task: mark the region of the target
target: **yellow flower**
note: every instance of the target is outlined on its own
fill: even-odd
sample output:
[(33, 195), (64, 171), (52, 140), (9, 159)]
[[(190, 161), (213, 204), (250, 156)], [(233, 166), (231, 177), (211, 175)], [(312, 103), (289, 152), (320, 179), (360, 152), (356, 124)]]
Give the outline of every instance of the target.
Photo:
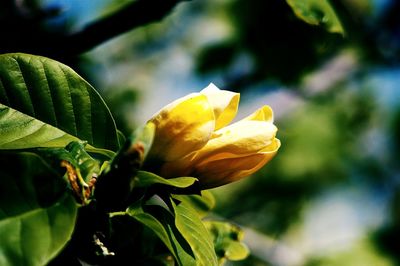
[(267, 163), (276, 153), (280, 146), (280, 141), (275, 138), (277, 130), (273, 123), (273, 114), (270, 107), (264, 106), (246, 118), (230, 125), (229, 124), (236, 115), (239, 102), (239, 94), (229, 91), (219, 90), (215, 85), (211, 84), (199, 93), (192, 93), (171, 103), (159, 111), (148, 123), (154, 123), (156, 127), (155, 138), (149, 154), (150, 160), (158, 164), (157, 172), (164, 177), (191, 176), (198, 178), (203, 189), (215, 187), (238, 180), (255, 172)]

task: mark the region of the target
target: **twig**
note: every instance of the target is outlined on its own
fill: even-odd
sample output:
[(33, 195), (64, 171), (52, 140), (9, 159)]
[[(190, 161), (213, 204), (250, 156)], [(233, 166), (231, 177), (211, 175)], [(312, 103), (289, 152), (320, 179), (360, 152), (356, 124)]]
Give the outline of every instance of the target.
[[(50, 13), (54, 15), (57, 10), (33, 10), (28, 15), (20, 11), (13, 1), (5, 2), (2, 6), (8, 10), (5, 17), (0, 17), (0, 28), (3, 33), (3, 38), (0, 47), (0, 53), (17, 52), (22, 52), (43, 55), (62, 61), (73, 61), (76, 56), (87, 51), (108, 40), (121, 34), (134, 29), (160, 20), (169, 14), (178, 3), (191, 0), (133, 0), (133, 1), (111, 15), (104, 17), (90, 23), (77, 32), (56, 32), (50, 31), (41, 26), (42, 20)], [(47, 14), (45, 17), (39, 14)]]
[(160, 20), (168, 14), (178, 3), (186, 0), (137, 0), (128, 5), (124, 8), (111, 15), (89, 24), (80, 31), (67, 36), (62, 41), (64, 48), (62, 53), (73, 54), (79, 54), (85, 52), (106, 41), (118, 35), (141, 26)]

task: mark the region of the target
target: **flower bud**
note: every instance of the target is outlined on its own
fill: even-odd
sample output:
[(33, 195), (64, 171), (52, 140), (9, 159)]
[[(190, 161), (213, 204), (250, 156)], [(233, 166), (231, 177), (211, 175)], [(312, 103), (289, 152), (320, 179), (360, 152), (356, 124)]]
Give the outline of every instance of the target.
[(159, 113), (150, 120), (156, 125), (156, 135), (151, 154), (159, 159), (160, 167), (156, 168), (163, 177), (192, 176), (198, 178), (203, 189), (215, 187), (238, 180), (253, 173), (258, 170), (273, 158), (280, 146), (280, 141), (275, 138), (277, 129), (273, 122), (273, 113), (270, 107), (264, 106), (249, 116), (235, 123), (228, 125), (236, 115), (239, 99), (239, 94), (228, 91), (220, 90), (212, 84), (198, 94), (191, 94), (176, 101), (162, 109)]
[(182, 158), (190, 153), (203, 147), (209, 139), (215, 127), (214, 114), (206, 96), (198, 93), (192, 93), (169, 104), (159, 111), (149, 122), (154, 123), (155, 127), (155, 134), (152, 147), (149, 153), (149, 157), (161, 162), (170, 162)]

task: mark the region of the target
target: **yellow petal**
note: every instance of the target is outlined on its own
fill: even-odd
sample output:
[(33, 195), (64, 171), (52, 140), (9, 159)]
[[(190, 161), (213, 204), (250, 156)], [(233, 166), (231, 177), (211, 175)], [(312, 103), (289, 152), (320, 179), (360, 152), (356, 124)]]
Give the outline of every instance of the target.
[(242, 157), (232, 158), (227, 158), (213, 161), (209, 161), (201, 165), (196, 166), (193, 175), (199, 178), (202, 189), (212, 188), (236, 181), (248, 176), (257, 171), (273, 158), (280, 146), (280, 142), (278, 139), (274, 139), (267, 149), (269, 151), (264, 151), (254, 154)]
[(240, 157), (256, 153), (262, 150), (271, 144), (275, 137), (277, 129), (272, 123), (261, 121), (251, 121), (243, 120), (223, 128), (215, 132), (207, 144), (202, 149), (198, 151), (194, 160), (198, 163), (226, 158)]
[(221, 90), (211, 83), (211, 84), (201, 91), (200, 93), (206, 95), (214, 111), (215, 118), (216, 122), (215, 130), (219, 129), (229, 124), (233, 120), (236, 115), (238, 107), (240, 97), (240, 93), (230, 92), (232, 91)]
[(161, 161), (172, 161), (185, 156), (192, 152), (202, 148), (208, 141), (214, 129), (215, 124), (214, 119), (214, 114), (206, 96), (198, 93), (193, 93), (175, 101), (160, 110), (149, 122), (153, 122), (156, 126), (155, 137), (149, 156)]
[(266, 105), (257, 110), (252, 114), (242, 120), (264, 121), (273, 123), (273, 112), (271, 107)]
[(193, 169), (194, 165), (193, 164), (193, 155), (195, 155), (195, 151), (194, 153), (190, 154), (185, 157), (181, 158), (177, 160), (163, 163), (159, 171), (159, 174), (165, 178), (170, 178), (184, 176), (191, 176)]

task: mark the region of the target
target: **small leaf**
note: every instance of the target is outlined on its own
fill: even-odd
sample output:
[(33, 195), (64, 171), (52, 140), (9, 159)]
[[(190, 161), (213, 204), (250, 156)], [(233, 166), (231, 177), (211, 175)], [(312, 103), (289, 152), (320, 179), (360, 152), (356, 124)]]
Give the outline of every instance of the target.
[(160, 184), (178, 188), (186, 188), (194, 184), (197, 180), (196, 178), (192, 177), (180, 177), (176, 178), (166, 179), (153, 173), (144, 171), (138, 171), (137, 175), (135, 179), (135, 186), (138, 187), (148, 187), (155, 184)]
[(44, 265), (48, 262), (61, 250), (71, 237), (74, 228), (77, 212), (77, 207), (74, 200), (67, 192), (67, 188), (64, 178), (48, 167), (40, 157), (31, 153), (7, 153), (1, 152), (0, 157), (0, 249), (0, 265), (8, 266), (19, 265)]
[(200, 216), (201, 217), (203, 217), (209, 213), (209, 211), (213, 209), (215, 205), (215, 199), (211, 192), (206, 190), (202, 190), (200, 195), (174, 195), (174, 198), (178, 199), (178, 200), (187, 202), (191, 207), (195, 209)]
[(99, 162), (91, 157), (85, 150), (85, 143), (74, 141), (67, 145), (64, 149), (60, 148), (47, 148), (35, 149), (34, 151), (45, 159), (48, 163), (57, 168), (61, 166), (66, 168), (66, 179), (70, 182), (70, 186), (74, 193), (78, 202), (85, 205), (89, 203), (92, 195), (92, 191), (97, 180), (96, 179), (100, 172), (100, 166)]
[(225, 241), (227, 242), (221, 244), (221, 248), (225, 251), (225, 258), (232, 261), (244, 260), (249, 254), (249, 250), (245, 244), (235, 241)]
[(344, 30), (342, 25), (339, 19), (334, 10), (330, 4), (328, 0), (286, 0), (296, 15), (298, 17), (308, 23), (314, 25), (320, 25), (326, 28), (330, 32), (339, 33), (344, 34)]
[[(114, 121), (108, 108), (98, 93), (89, 84), (70, 68), (56, 61), (43, 57), (18, 53), (0, 55), (0, 100), (1, 106), (0, 129), (0, 138), (3, 144), (2, 149), (17, 149), (41, 147), (64, 147), (70, 142), (76, 140), (86, 140), (92, 147), (115, 151), (120, 146)], [(5, 130), (14, 129), (15, 138), (3, 140)], [(21, 124), (21, 118), (27, 124)]]
[(81, 142), (75, 142), (75, 141), (68, 144), (65, 149), (71, 156), (72, 158), (71, 162), (75, 167), (79, 169), (85, 182), (89, 182), (93, 177), (97, 177), (100, 171), (100, 166), (98, 161), (94, 159), (86, 152), (85, 148), (85, 144)]
[(244, 243), (240, 242), (243, 238), (243, 233), (240, 228), (232, 224), (226, 222), (214, 221), (205, 221), (204, 223), (206, 227), (212, 235), (216, 252), (220, 259), (226, 259), (234, 261), (241, 260), (245, 259), (249, 254), (249, 250)]
[(181, 203), (177, 205), (171, 200), (172, 207), (174, 205), (175, 217), (175, 225), (179, 231), (189, 244), (195, 256), (196, 260), (198, 266), (214, 266), (218, 265), (217, 257), (214, 249), (214, 245), (211, 236), (205, 227), (199, 216), (196, 212), (190, 205), (185, 202), (181, 202)]

